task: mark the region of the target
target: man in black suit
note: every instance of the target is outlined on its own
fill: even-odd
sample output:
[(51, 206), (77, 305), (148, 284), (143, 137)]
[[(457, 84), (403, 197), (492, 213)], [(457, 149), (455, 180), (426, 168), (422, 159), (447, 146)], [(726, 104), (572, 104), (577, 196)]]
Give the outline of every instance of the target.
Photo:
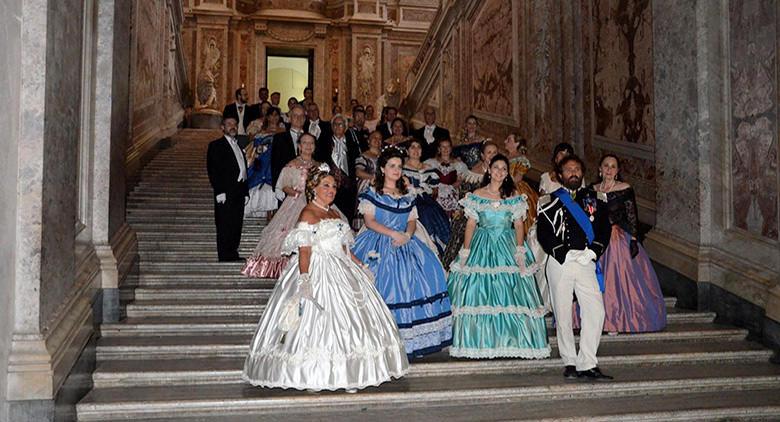
[(351, 224), (354, 215), (356, 202), (355, 161), (360, 154), (360, 148), (359, 144), (346, 135), (346, 119), (341, 115), (336, 115), (332, 120), (333, 133), (330, 138), (321, 137), (317, 140), (314, 158), (318, 161), (327, 163), (336, 179), (338, 188), (334, 203), (345, 215)]
[(444, 139), (450, 139), (450, 134), (447, 129), (436, 126), (436, 112), (434, 108), (428, 105), (424, 110), (424, 115), (425, 125), (417, 130), (413, 131), (413, 137), (423, 142), (423, 150), (421, 160), (424, 161), (437, 155), (439, 142)]
[(332, 135), (332, 130), (330, 122), (320, 120), (320, 113), (317, 103), (311, 102), (307, 107), (307, 119), (303, 126), (306, 133), (311, 133), (318, 140), (322, 137), (329, 140)]
[(370, 134), (368, 129), (365, 126), (365, 112), (363, 108), (358, 106), (353, 109), (352, 115), (353, 115), (352, 125), (347, 132), (347, 136), (351, 142), (356, 142), (360, 147), (361, 152), (368, 150), (368, 139)]
[(215, 220), (217, 232), (217, 247), (219, 261), (240, 261), (238, 251), (241, 235), (245, 202), (245, 198), (249, 197), (247, 181), (246, 159), (236, 140), (238, 123), (234, 117), (225, 117), (221, 126), (224, 136), (210, 143), (208, 147), (207, 158), (207, 169), (209, 178), (214, 194)]
[(288, 131), (275, 134), (272, 143), (271, 157), (272, 186), (276, 186), (277, 180), (282, 170), (287, 164), (297, 156), (299, 138), (305, 132), (304, 128), (305, 114), (303, 107), (301, 105), (295, 104), (290, 111), (290, 125)]
[(237, 122), (237, 135), (246, 135), (246, 129), (251, 121), (254, 119), (252, 111), (252, 107), (247, 104), (248, 96), (248, 91), (244, 88), (240, 88), (235, 91), (236, 102), (226, 105), (223, 111), (223, 119), (228, 118), (234, 118)]
[(397, 108), (390, 106), (383, 108), (381, 121), (378, 124), (376, 130), (379, 130), (383, 136), (383, 140), (389, 139), (392, 135), (392, 124), (393, 120), (397, 117)]

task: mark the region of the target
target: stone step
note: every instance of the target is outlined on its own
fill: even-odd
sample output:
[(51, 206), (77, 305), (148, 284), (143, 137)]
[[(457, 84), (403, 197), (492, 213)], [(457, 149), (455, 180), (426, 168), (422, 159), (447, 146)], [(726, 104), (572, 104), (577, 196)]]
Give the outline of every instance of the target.
[(217, 262), (216, 259), (212, 262), (145, 262), (143, 261), (139, 263), (139, 268), (141, 272), (174, 272), (178, 274), (200, 274), (209, 273), (215, 276), (239, 274), (244, 264), (242, 261), (232, 262)]
[[(164, 223), (140, 222), (131, 224), (131, 227), (138, 232), (170, 232), (193, 233), (216, 233), (216, 229), (212, 217), (211, 224), (204, 222), (199, 223), (197, 222)], [(242, 229), (242, 235), (245, 233), (260, 233), (264, 227), (259, 225), (250, 225)]]
[(77, 406), (79, 421), (100, 420), (131, 420), (139, 418), (191, 417), (214, 416), (241, 413), (288, 412), (293, 409), (298, 412), (311, 412), (321, 410), (353, 411), (381, 406), (407, 409), (424, 406), (430, 413), (432, 406), (446, 406), (454, 402), (493, 403), (524, 402), (528, 400), (546, 400), (551, 407), (566, 406), (570, 399), (598, 399), (633, 396), (671, 396), (677, 394), (736, 391), (748, 389), (780, 389), (780, 365), (746, 363), (720, 364), (715, 372), (708, 363), (650, 366), (630, 364), (610, 366), (609, 373), (616, 377), (615, 381), (601, 383), (565, 382), (561, 376), (561, 367), (545, 369), (519, 376), (516, 372), (507, 371), (496, 374), (429, 376), (410, 376), (352, 394), (337, 392), (312, 394), (306, 392), (274, 389), (252, 388), (245, 384), (208, 385), (173, 388), (169, 386), (102, 388), (92, 390)]
[[(193, 295), (174, 305), (167, 305), (172, 299), (164, 300), (148, 294), (142, 298), (135, 296), (136, 302), (127, 304), (128, 318), (118, 323), (102, 325), (103, 337), (140, 335), (149, 336), (216, 335), (229, 333), (250, 335), (254, 333), (257, 324), (264, 310), (264, 306), (271, 294), (272, 287), (262, 289), (246, 289), (247, 294), (237, 294), (242, 290), (237, 290), (219, 297), (223, 304), (215, 305), (213, 298), (202, 298), (206, 295)], [(703, 313), (684, 311), (668, 313), (668, 326), (686, 324), (705, 324), (713, 321), (714, 317), (713, 313)], [(545, 320), (550, 333), (554, 333), (552, 317), (548, 316)], [(203, 289), (203, 291), (218, 291), (215, 289)], [(618, 336), (629, 336), (632, 334), (618, 334)], [(170, 296), (175, 296), (175, 291), (171, 291)], [(133, 296), (122, 296), (124, 300)], [(147, 291), (152, 289), (138, 289)]]
[(204, 190), (196, 193), (177, 193), (153, 191), (134, 191), (129, 194), (129, 201), (134, 202), (142, 200), (167, 200), (173, 202), (199, 202), (197, 203), (207, 202), (211, 203), (213, 200), (213, 191), (208, 191)]
[[(128, 215), (138, 218), (143, 217), (151, 220), (155, 220), (161, 217), (188, 217), (192, 216), (197, 217), (210, 217), (213, 223), (214, 211), (213, 207), (202, 208), (161, 208), (149, 205), (142, 207), (128, 209)], [(245, 224), (249, 223), (256, 224), (263, 224), (267, 223), (266, 218), (245, 216), (244, 219)]]
[[(266, 308), (258, 305), (264, 305), (265, 301), (259, 302), (255, 299), (229, 300), (223, 297), (213, 297), (209, 299), (192, 299), (184, 298), (166, 299), (158, 298), (137, 300), (127, 305), (127, 313), (129, 317), (174, 316), (226, 316), (235, 315), (260, 317)], [(697, 312), (673, 308), (668, 311), (667, 320), (668, 324), (685, 323), (705, 323), (714, 321), (715, 316), (714, 312)], [(548, 325), (552, 323), (551, 316), (548, 320)]]
[[(198, 417), (197, 422), (245, 422), (249, 420), (280, 421), (328, 421), (337, 417), (340, 422), (386, 421), (469, 422), (486, 419), (487, 415), (492, 420), (530, 421), (539, 422), (581, 421), (585, 420), (599, 422), (654, 421), (664, 422), (675, 421), (687, 422), (696, 421), (775, 421), (780, 419), (780, 409), (776, 399), (780, 394), (780, 389), (769, 388), (697, 393), (678, 392), (672, 395), (642, 396), (620, 396), (570, 400), (560, 405), (547, 400), (520, 400), (495, 404), (481, 402), (477, 407), (468, 400), (460, 400), (436, 407), (402, 407), (363, 406), (352, 411), (336, 406), (332, 409), (317, 411), (298, 411), (287, 409), (281, 412), (251, 413)], [(192, 422), (192, 417), (166, 418), (166, 422)], [(137, 422), (160, 422), (160, 419), (133, 419)]]
[(258, 282), (276, 283), (276, 279), (265, 279), (249, 278), (241, 274), (238, 271), (227, 275), (215, 275), (211, 273), (200, 273), (180, 274), (174, 273), (148, 272), (138, 275), (129, 275), (123, 285), (145, 287), (168, 287), (185, 284), (195, 287), (199, 287), (208, 286), (216, 288), (224, 288), (224, 286), (233, 286), (240, 287), (251, 286)]
[[(171, 359), (194, 358), (245, 357), (252, 335), (230, 335), (208, 336), (196, 335), (194, 336), (160, 336), (114, 337), (100, 338), (97, 347), (97, 359), (101, 361), (131, 359)], [(747, 330), (707, 323), (707, 324), (671, 324), (663, 332), (612, 336), (602, 336), (601, 344), (619, 343), (655, 342), (673, 340), (687, 340), (693, 342), (724, 341), (741, 341), (747, 336)], [(550, 336), (550, 345), (556, 345), (556, 336)]]
[[(133, 227), (139, 226), (162, 225), (192, 225), (196, 224), (202, 227), (210, 229), (214, 227), (214, 211), (209, 212), (201, 212), (198, 214), (168, 215), (162, 214), (154, 219), (149, 215), (144, 215), (140, 216), (136, 214), (127, 216), (127, 221)], [(247, 217), (242, 228), (242, 232), (263, 231), (266, 225), (266, 220), (252, 217)]]
[[(157, 241), (139, 240), (138, 246), (139, 251), (157, 251), (184, 252), (192, 252), (215, 251), (215, 241), (190, 241), (186, 242), (172, 241)], [(242, 242), (241, 248), (246, 248), (247, 251), (251, 252), (254, 248), (250, 246), (247, 242)]]
[[(217, 253), (214, 241), (210, 247), (198, 248), (190, 250), (169, 250), (161, 248), (149, 248), (139, 247), (139, 255), (141, 261), (150, 262), (176, 262), (183, 261), (187, 262), (200, 261), (212, 262), (217, 260)], [(239, 255), (243, 257), (251, 256), (255, 248), (249, 244), (244, 244), (239, 250)]]
[(126, 310), (128, 318), (139, 317), (168, 316), (229, 316), (234, 315), (259, 316), (264, 312), (267, 299), (220, 299), (158, 300), (136, 300), (126, 306)]
[(178, 210), (209, 211), (213, 216), (213, 201), (209, 198), (198, 202), (186, 201), (170, 201), (166, 199), (144, 200), (142, 201), (134, 198), (133, 202), (128, 204), (128, 212), (134, 212), (138, 210), (156, 210), (162, 212), (166, 212), (172, 210)]
[[(105, 361), (98, 364), (93, 376), (95, 388), (130, 387), (161, 385), (183, 385), (241, 383), (241, 373), (244, 362), (243, 358), (227, 359), (184, 359), (173, 361), (155, 362), (128, 360)], [(715, 342), (702, 344), (670, 341), (661, 343), (621, 343), (605, 344), (599, 351), (599, 364), (605, 366), (625, 364), (648, 365), (667, 365), (675, 363), (709, 363), (714, 365), (728, 363), (766, 363), (772, 355), (771, 351), (756, 343), (746, 341), (736, 342)], [(485, 360), (469, 360), (452, 358), (445, 351), (415, 360), (407, 377), (498, 374), (508, 372), (524, 374), (544, 369), (563, 368), (556, 348), (551, 359), (537, 360), (507, 359)]]
[[(187, 232), (169, 231), (163, 232), (151, 231), (147, 229), (143, 231), (138, 230), (134, 224), (133, 227), (139, 241), (169, 241), (188, 242), (192, 241), (197, 242), (216, 242), (216, 232)], [(243, 233), (241, 238), (242, 246), (245, 243), (256, 245), (259, 239), (260, 232), (254, 232), (252, 233)]]
[(198, 288), (194, 288), (188, 285), (184, 285), (162, 288), (152, 288), (144, 287), (135, 289), (134, 296), (136, 300), (178, 300), (185, 303), (189, 300), (205, 300), (219, 298), (219, 300), (225, 300), (244, 299), (251, 300), (268, 299), (275, 284), (263, 283), (256, 283), (257, 288), (212, 288), (208, 287)]
[(170, 195), (193, 196), (205, 196), (214, 194), (214, 190), (208, 185), (193, 185), (189, 186), (185, 185), (179, 186), (172, 186), (164, 185), (166, 186), (148, 187), (139, 186), (135, 188), (135, 192), (143, 193), (147, 195), (152, 194), (165, 194)]

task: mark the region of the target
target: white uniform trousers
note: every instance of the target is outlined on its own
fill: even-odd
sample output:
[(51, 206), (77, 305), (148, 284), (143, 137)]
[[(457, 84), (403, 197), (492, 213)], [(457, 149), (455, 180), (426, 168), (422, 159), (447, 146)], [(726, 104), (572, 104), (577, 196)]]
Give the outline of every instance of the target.
[[(584, 265), (571, 258), (567, 258), (563, 266), (550, 255), (547, 260), (545, 269), (548, 280), (556, 323), (556, 333), (559, 352), (564, 364), (568, 366), (576, 366), (577, 371), (583, 371), (597, 367), (597, 360), (596, 356), (602, 332), (605, 316), (603, 300), (595, 273), (595, 262)], [(572, 326), (573, 293), (576, 293), (580, 309), (581, 325), (579, 354), (576, 350), (575, 339)]]

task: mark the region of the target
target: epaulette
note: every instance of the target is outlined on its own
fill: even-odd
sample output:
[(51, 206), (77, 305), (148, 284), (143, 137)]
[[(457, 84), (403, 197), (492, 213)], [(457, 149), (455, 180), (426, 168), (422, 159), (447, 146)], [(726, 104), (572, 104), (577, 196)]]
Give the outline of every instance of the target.
[(537, 209), (537, 213), (541, 213), (552, 207), (559, 202), (558, 198), (554, 198), (549, 194), (540, 197), (538, 202)]

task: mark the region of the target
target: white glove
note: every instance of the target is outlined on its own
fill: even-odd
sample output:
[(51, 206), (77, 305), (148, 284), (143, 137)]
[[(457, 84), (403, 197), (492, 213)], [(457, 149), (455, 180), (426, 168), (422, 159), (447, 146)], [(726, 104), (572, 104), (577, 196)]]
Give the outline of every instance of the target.
[(470, 254), (470, 249), (462, 248), (459, 252), (458, 256), (460, 257), (460, 261), (464, 263), (465, 263), (468, 258)]
[(225, 193), (221, 193), (216, 196), (216, 199), (217, 203), (222, 204), (224, 204), (226, 201), (226, 195)]
[(518, 266), (523, 269), (527, 268), (525, 262), (525, 258), (526, 248), (522, 245), (518, 245), (514, 254), (515, 261)]
[(588, 248), (587, 248), (581, 252), (577, 257), (576, 260), (582, 265), (588, 265), (592, 263), (597, 257), (594, 251), (593, 251)]

